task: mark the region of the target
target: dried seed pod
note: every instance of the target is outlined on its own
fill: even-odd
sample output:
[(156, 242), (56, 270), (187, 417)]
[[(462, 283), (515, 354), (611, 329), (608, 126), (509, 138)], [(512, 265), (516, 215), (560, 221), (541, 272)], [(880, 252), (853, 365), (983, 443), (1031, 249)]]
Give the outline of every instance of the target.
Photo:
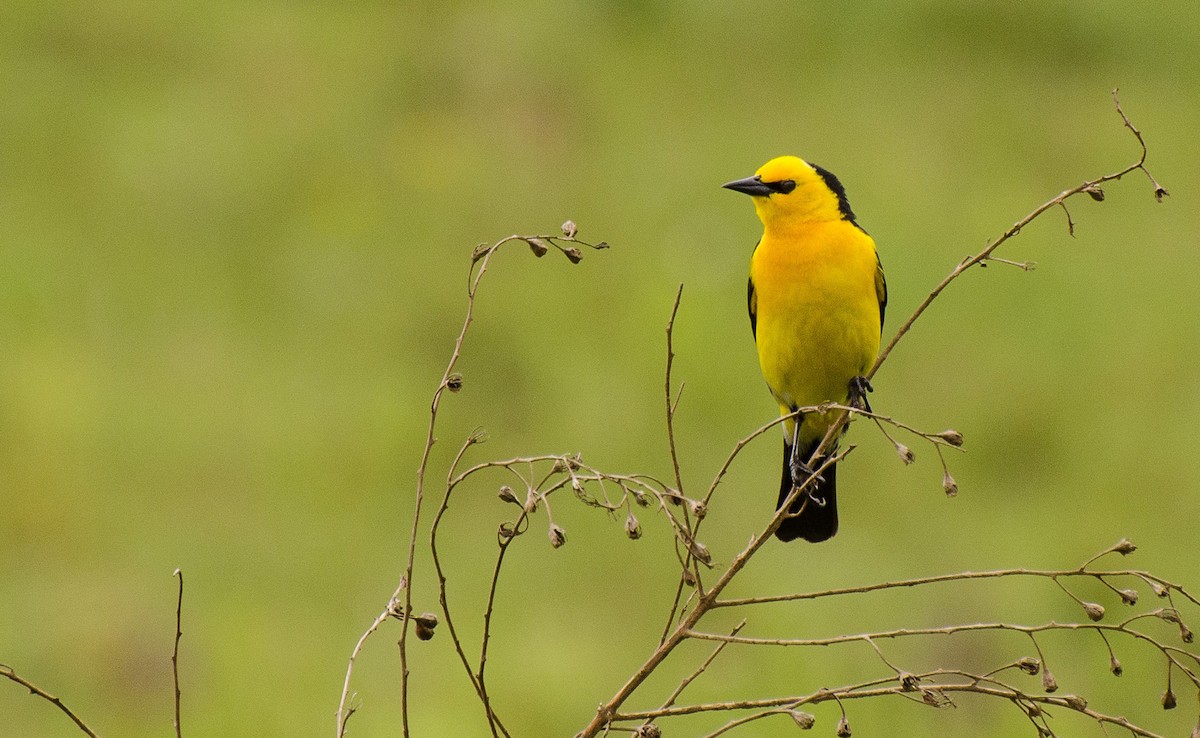
[(463, 387), (463, 376), (459, 373), (451, 373), (446, 380), (446, 388), (452, 392), (458, 393)]
[(626, 536), (632, 540), (636, 540), (640, 538), (642, 534), (640, 523), (636, 517), (630, 512), (627, 516), (625, 526)]
[(1047, 667), (1042, 674), (1042, 686), (1045, 692), (1050, 693), (1054, 693), (1059, 689), (1058, 684), (1052, 672)]
[(839, 738), (850, 738), (852, 732), (848, 722), (848, 719), (843, 715), (839, 721), (836, 732), (836, 736)]
[(947, 497), (955, 497), (958, 493), (958, 486), (955, 479), (952, 476), (948, 470), (944, 472), (943, 483), (943, 488)]
[(432, 613), (425, 613), (412, 619), (415, 625), (415, 633), (418, 638), (423, 641), (429, 641), (434, 635), (434, 631), (438, 623), (437, 617)]
[(564, 529), (557, 525), (552, 523), (549, 528), (548, 535), (552, 547), (556, 549), (565, 544), (566, 538)]
[(1078, 711), (1082, 711), (1086, 709), (1088, 704), (1086, 699), (1077, 695), (1066, 695), (1061, 698), (1070, 707)]
[(511, 487), (507, 485), (503, 485), (499, 488), (498, 495), (499, 499), (507, 503), (520, 504), (520, 503)]
[(705, 545), (698, 541), (692, 540), (689, 545), (689, 549), (693, 557), (702, 564), (707, 565), (711, 563), (711, 554)]
[(575, 238), (578, 231), (577, 226), (574, 221), (568, 219), (562, 224), (561, 228), (563, 235), (567, 238)]
[(1161, 701), (1162, 708), (1165, 710), (1173, 710), (1177, 705), (1176, 696), (1169, 686), (1162, 696)]
[(1037, 658), (1027, 656), (1020, 659), (1016, 664), (1019, 669), (1030, 675), (1037, 675), (1041, 669), (1041, 661)]
[(961, 447), (964, 442), (964, 438), (962, 434), (956, 430), (952, 429), (948, 429), (937, 434), (936, 436), (952, 446)]
[(549, 250), (549, 246), (543, 239), (535, 237), (529, 237), (524, 239), (531, 249), (535, 256), (540, 257), (544, 256)]
[(1083, 608), (1087, 616), (1091, 621), (1096, 622), (1102, 620), (1105, 614), (1105, 608), (1097, 603), (1087, 602), (1083, 602)]
[(802, 730), (809, 730), (815, 725), (815, 716), (806, 712), (795, 710), (790, 710), (789, 713), (796, 725)]

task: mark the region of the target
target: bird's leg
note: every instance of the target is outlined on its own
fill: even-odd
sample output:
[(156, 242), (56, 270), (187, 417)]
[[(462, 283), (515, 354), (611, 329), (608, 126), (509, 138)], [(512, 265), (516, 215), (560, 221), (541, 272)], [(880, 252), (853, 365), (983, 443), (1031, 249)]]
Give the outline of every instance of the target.
[(872, 392), (873, 388), (868, 379), (861, 374), (852, 378), (849, 383), (849, 389), (848, 404), (852, 407), (869, 412), (873, 412), (867, 398), (867, 393)]
[(815, 474), (814, 470), (808, 466), (807, 459), (800, 458), (800, 445), (798, 441), (801, 422), (803, 415), (795, 419), (790, 456), (790, 471), (792, 479), (793, 487), (800, 487), (809, 477), (816, 476), (816, 481), (822, 481), (821, 477)]

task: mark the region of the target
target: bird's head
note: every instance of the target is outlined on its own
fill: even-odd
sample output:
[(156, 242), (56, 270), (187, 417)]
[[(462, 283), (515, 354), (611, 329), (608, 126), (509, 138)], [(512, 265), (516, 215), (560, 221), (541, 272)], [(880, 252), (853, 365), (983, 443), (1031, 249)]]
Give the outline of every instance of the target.
[(726, 183), (723, 187), (753, 196), (757, 215), (767, 227), (775, 223), (802, 222), (845, 219), (853, 222), (854, 216), (841, 183), (831, 172), (794, 156), (783, 156), (767, 161), (753, 176)]

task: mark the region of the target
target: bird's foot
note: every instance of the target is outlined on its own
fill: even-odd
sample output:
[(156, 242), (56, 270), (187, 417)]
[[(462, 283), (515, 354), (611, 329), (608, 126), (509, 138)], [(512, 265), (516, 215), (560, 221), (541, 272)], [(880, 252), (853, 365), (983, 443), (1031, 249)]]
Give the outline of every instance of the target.
[(867, 398), (867, 393), (872, 392), (874, 388), (866, 377), (859, 375), (851, 379), (849, 385), (849, 394), (848, 403), (851, 407), (868, 412), (873, 412)]
[(792, 479), (793, 487), (800, 487), (811, 477), (815, 477), (815, 482), (819, 483), (824, 481), (822, 477), (806, 464), (801, 461), (797, 458), (793, 457), (790, 462), (790, 470)]

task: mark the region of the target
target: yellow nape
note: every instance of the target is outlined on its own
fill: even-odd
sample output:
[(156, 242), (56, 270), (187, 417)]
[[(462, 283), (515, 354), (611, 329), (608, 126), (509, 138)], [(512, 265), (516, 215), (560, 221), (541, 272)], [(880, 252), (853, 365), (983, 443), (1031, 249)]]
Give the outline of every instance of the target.
[(824, 179), (810, 164), (795, 156), (780, 156), (769, 161), (755, 172), (765, 184), (789, 181), (795, 182), (795, 188), (787, 194), (779, 193), (753, 198), (757, 214), (767, 229), (772, 230), (799, 223), (838, 220), (843, 218), (837, 194), (832, 191)]

